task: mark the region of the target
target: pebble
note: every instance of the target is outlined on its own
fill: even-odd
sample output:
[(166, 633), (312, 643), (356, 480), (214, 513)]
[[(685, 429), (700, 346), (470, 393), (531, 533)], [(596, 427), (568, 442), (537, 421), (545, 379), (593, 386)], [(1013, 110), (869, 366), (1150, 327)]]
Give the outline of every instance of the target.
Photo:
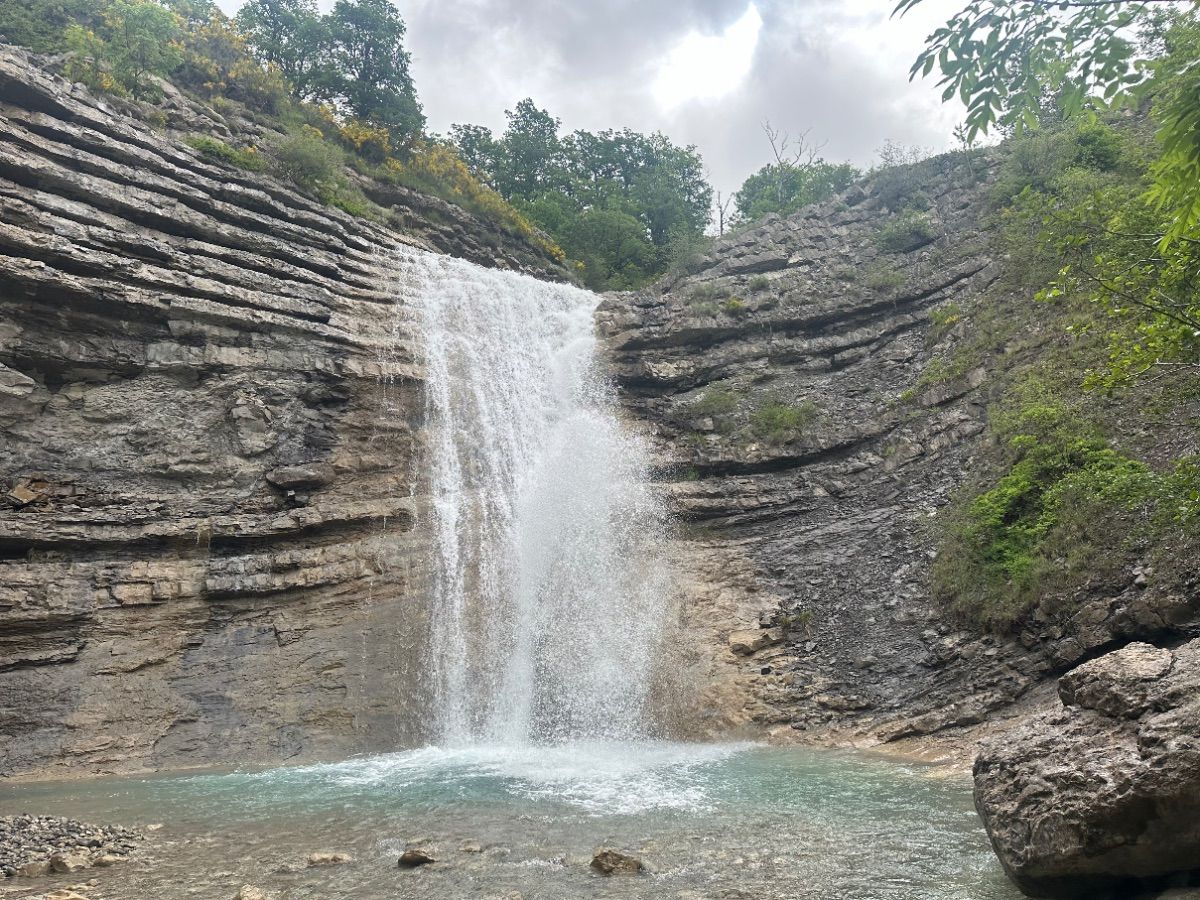
[(75, 872), (96, 864), (112, 865), (123, 860), (135, 849), (142, 836), (137, 830), (118, 826), (97, 826), (62, 817), (21, 815), (0, 817), (0, 877), (36, 877), (47, 874)]
[(402, 868), (414, 868), (435, 862), (436, 859), (424, 851), (417, 849), (406, 849), (399, 859), (398, 866)]

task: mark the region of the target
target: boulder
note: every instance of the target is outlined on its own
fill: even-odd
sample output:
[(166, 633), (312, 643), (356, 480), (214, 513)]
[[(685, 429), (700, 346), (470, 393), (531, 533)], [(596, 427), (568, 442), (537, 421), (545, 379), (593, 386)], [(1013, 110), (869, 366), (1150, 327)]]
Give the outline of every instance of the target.
[(57, 853), (52, 856), (49, 862), (51, 873), (70, 873), (89, 868), (91, 864), (89, 857), (82, 853)]
[(50, 874), (50, 863), (46, 860), (35, 860), (23, 864), (17, 867), (15, 871), (16, 875), (22, 877), (40, 877)]
[(974, 764), (975, 802), (995, 850), (1009, 876), (1030, 896), (1054, 898), (1104, 897), (1163, 887), (1169, 879), (1200, 871), (1200, 639), (1172, 651), (1137, 642), (1077, 667), (1059, 680), (1063, 708), (1030, 721), (1016, 731), (985, 745)]
[(597, 851), (589, 865), (593, 870), (605, 876), (622, 875), (640, 875), (646, 867), (638, 857), (608, 847)]

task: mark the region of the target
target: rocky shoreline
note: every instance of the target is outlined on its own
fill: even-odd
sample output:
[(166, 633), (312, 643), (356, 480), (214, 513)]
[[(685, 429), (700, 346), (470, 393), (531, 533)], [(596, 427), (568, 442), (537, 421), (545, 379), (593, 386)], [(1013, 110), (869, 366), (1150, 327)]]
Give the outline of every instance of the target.
[(57, 816), (26, 815), (0, 817), (0, 873), (5, 877), (34, 877), (77, 872), (94, 867), (107, 867), (125, 861), (144, 839), (143, 833), (133, 828), (95, 825)]

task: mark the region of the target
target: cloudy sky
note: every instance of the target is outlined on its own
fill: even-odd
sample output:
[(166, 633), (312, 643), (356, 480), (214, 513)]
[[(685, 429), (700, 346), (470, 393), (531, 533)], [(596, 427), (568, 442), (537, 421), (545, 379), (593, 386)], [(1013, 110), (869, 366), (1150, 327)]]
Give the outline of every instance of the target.
[[(446, 131), (452, 122), (472, 122), (502, 130), (505, 110), (527, 95), (562, 119), (565, 130), (628, 126), (641, 131), (662, 130), (678, 143), (699, 146), (715, 186), (728, 192), (771, 157), (761, 129), (762, 121), (822, 143), (826, 159), (869, 165), (886, 139), (939, 150), (950, 146), (952, 129), (963, 113), (954, 104), (943, 106), (931, 81), (908, 83), (907, 71), (928, 33), (961, 5), (963, 0), (928, 0), (901, 21), (889, 19), (894, 0), (398, 0), (407, 23), (417, 89), (433, 131)], [(219, 0), (230, 13), (240, 0)]]

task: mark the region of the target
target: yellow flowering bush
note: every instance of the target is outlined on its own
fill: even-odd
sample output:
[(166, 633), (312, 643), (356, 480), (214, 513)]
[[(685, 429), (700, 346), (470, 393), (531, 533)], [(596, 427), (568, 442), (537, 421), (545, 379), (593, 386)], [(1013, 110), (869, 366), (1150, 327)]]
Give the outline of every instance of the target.
[(529, 220), (515, 209), (496, 191), (479, 181), (471, 172), (452, 146), (446, 143), (419, 139), (414, 144), (412, 151), (405, 161), (390, 157), (384, 165), (402, 182), (413, 188), (435, 194), (503, 227), (511, 232), (522, 236), (561, 263), (565, 261), (565, 252), (533, 226)]

